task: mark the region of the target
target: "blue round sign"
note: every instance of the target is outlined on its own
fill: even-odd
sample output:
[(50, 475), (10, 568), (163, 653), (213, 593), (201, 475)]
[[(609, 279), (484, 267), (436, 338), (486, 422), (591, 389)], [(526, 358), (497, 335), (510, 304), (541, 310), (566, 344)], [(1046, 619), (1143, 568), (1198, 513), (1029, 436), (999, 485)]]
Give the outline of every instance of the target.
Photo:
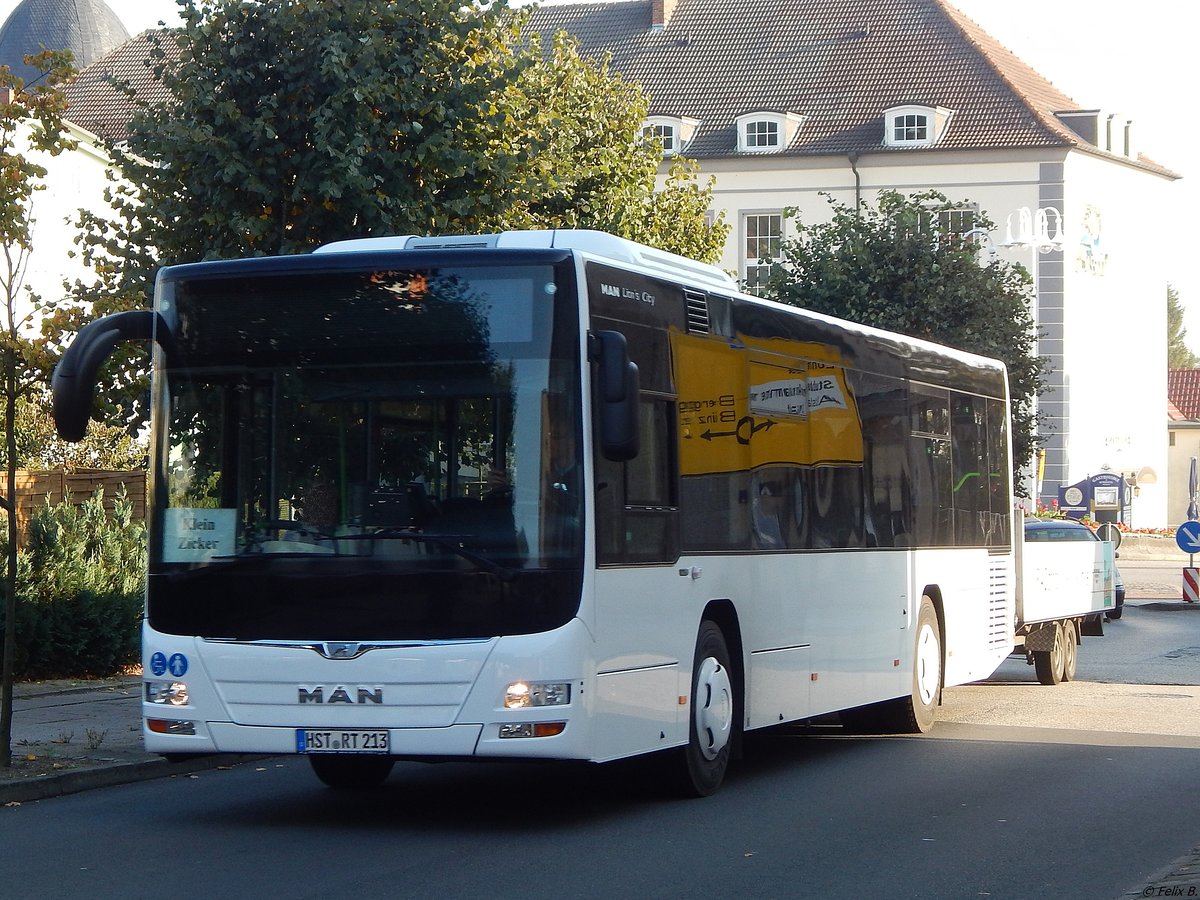
[(1189, 554), (1200, 553), (1200, 521), (1185, 521), (1178, 528), (1176, 534), (1176, 541), (1180, 549)]
[(152, 673), (156, 676), (161, 676), (166, 672), (167, 666), (167, 660), (165, 654), (161, 652), (155, 652), (150, 658), (150, 668)]
[(172, 675), (177, 678), (181, 677), (187, 672), (188, 666), (188, 662), (186, 656), (181, 653), (176, 653), (171, 656), (167, 662), (167, 666)]

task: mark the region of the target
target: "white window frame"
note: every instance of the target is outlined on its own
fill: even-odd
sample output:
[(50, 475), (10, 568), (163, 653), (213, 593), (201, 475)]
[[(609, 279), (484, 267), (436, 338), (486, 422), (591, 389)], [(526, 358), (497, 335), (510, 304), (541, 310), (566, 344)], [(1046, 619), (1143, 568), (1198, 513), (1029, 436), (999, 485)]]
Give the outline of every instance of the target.
[[(762, 111), (757, 111), (738, 116), (736, 120), (737, 138), (737, 150), (741, 153), (762, 153), (779, 152), (791, 144), (805, 121), (805, 117), (795, 113), (782, 113)], [(768, 142), (762, 139), (768, 136), (774, 136)]]
[[(739, 239), (740, 271), (744, 285), (749, 289), (766, 281), (771, 271), (782, 259), (780, 248), (786, 237), (786, 218), (782, 210), (742, 211), (740, 222), (741, 232)], [(765, 219), (769, 227), (766, 234), (759, 233)], [(772, 249), (770, 244), (775, 241), (774, 254), (764, 252)], [(763, 258), (775, 261), (767, 264), (762, 263)], [(752, 224), (756, 234), (751, 236)], [(752, 239), (756, 245), (751, 248)], [(766, 247), (761, 246), (763, 242), (767, 243)]]
[[(643, 121), (642, 132), (644, 137), (660, 138), (664, 147), (663, 157), (677, 156), (691, 140), (700, 124), (700, 120), (687, 117), (651, 116)], [(670, 138), (670, 145), (665, 137), (669, 132)]]
[(953, 111), (943, 107), (918, 105), (904, 105), (886, 109), (884, 115), (884, 145), (888, 147), (929, 147), (939, 142), (947, 130)]

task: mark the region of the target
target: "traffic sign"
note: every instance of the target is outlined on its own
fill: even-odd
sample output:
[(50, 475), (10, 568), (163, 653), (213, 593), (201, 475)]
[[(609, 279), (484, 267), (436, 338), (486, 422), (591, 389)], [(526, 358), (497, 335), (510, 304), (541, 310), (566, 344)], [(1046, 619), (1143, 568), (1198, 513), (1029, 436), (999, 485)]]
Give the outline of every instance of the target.
[(1108, 542), (1113, 544), (1115, 549), (1119, 548), (1122, 540), (1122, 534), (1119, 528), (1111, 522), (1107, 522), (1100, 525), (1097, 530), (1097, 536), (1103, 541)]
[(1186, 521), (1179, 525), (1176, 534), (1177, 546), (1186, 553), (1193, 554), (1200, 552), (1200, 521)]

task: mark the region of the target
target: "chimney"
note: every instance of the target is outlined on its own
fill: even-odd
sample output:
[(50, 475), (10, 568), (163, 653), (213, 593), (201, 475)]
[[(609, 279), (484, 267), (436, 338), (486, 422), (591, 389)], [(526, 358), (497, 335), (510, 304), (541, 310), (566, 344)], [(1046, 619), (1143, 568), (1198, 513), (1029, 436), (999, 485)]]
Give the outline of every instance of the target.
[(667, 27), (676, 7), (678, 0), (651, 0), (651, 13), (652, 17), (651, 26), (651, 31), (662, 31)]

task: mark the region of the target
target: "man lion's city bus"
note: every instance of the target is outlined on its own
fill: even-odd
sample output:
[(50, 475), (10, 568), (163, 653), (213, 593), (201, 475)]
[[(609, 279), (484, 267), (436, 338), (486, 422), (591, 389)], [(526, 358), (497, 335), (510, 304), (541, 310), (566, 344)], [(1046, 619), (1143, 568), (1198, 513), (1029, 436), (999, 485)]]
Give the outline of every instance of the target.
[(744, 732), (840, 711), (852, 728), (919, 733), (930, 729), (943, 687), (988, 677), (1012, 648), (1014, 564), (1006, 374), (1002, 363), (747, 296), (722, 270), (596, 232), (559, 230), (468, 237), (363, 239), (329, 245), (312, 254), (179, 265), (160, 270), (153, 308), (96, 319), (77, 334), (54, 375), (55, 416), (62, 436), (77, 441), (86, 429), (100, 366), (122, 340), (153, 342), (148, 575), (143, 639), (145, 747), (163, 755), (223, 753), (303, 754), (321, 781), (338, 788), (381, 784), (397, 759), (532, 758), (602, 762), (654, 752), (689, 794), (716, 791)]

